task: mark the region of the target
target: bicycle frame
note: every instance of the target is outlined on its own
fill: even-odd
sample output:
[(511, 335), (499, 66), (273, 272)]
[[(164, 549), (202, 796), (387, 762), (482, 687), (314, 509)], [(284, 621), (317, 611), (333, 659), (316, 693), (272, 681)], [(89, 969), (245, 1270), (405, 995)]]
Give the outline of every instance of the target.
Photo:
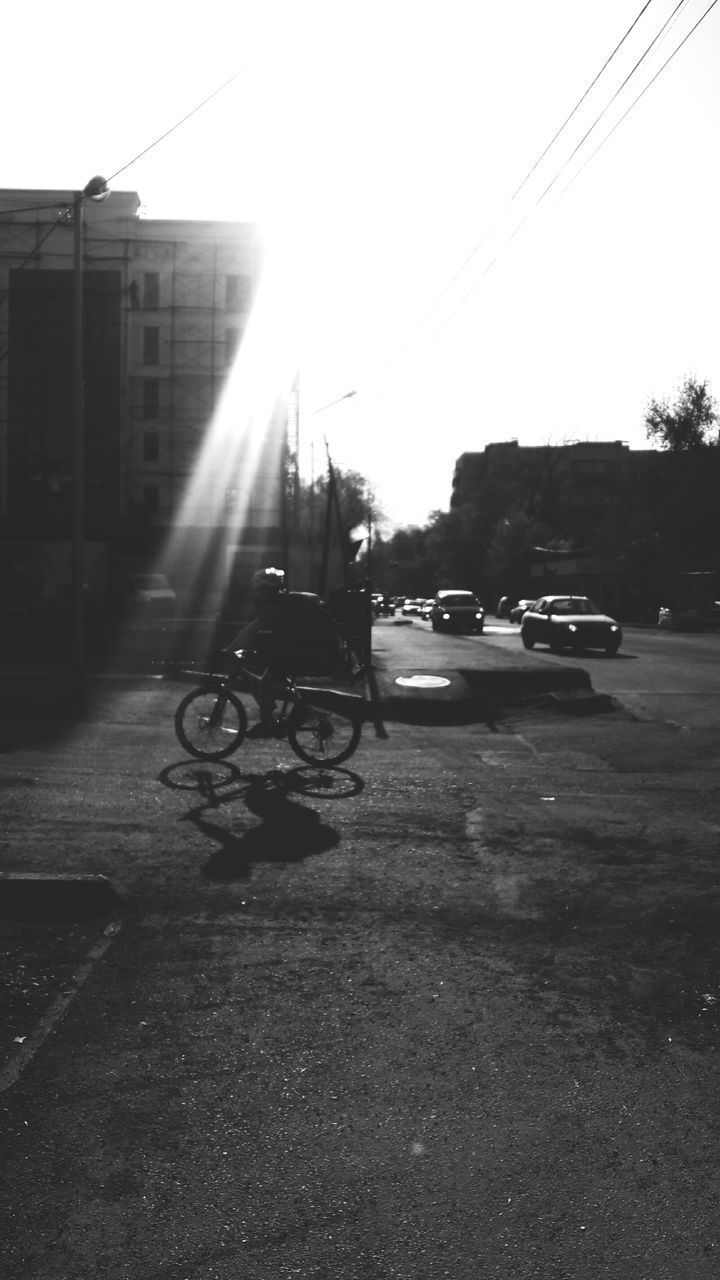
[[(219, 759), (231, 754), (245, 737), (247, 730), (247, 714), (235, 690), (249, 693), (262, 710), (267, 704), (260, 687), (269, 678), (272, 682), (269, 701), (273, 704), (273, 737), (287, 737), (293, 751), (309, 764), (339, 763), (355, 751), (361, 736), (362, 714), (357, 697), (334, 690), (298, 685), (292, 676), (275, 674), (270, 666), (259, 671), (253, 670), (245, 651), (239, 650), (226, 675), (210, 677), (181, 701), (175, 714), (175, 727), (178, 738), (190, 753), (201, 759)], [(250, 661), (256, 655), (250, 650)]]

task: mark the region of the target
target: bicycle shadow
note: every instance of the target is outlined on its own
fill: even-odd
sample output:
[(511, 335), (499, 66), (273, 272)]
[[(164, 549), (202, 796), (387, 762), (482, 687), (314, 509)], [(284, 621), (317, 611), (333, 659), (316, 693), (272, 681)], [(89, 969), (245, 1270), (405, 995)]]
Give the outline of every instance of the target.
[[(263, 775), (239, 775), (233, 781), (242, 783), (231, 790), (223, 789), (215, 790), (206, 773), (199, 786), (204, 801), (183, 815), (181, 820), (191, 822), (200, 833), (215, 842), (216, 846), (202, 869), (205, 877), (212, 880), (233, 881), (250, 879), (253, 867), (259, 863), (291, 864), (336, 848), (341, 839), (333, 827), (323, 822), (319, 813), (313, 808), (290, 798), (292, 787), (298, 789), (297, 778), (274, 771)], [(209, 809), (219, 809), (227, 800), (241, 798), (246, 808), (260, 820), (261, 824), (239, 832), (207, 816)]]

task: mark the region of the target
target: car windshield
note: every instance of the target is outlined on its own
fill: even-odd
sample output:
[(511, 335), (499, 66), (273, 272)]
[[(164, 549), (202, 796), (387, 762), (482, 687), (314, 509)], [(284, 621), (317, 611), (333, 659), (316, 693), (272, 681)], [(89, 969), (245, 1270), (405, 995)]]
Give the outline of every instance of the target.
[(442, 598), (439, 603), (444, 607), (463, 606), (477, 606), (478, 602), (476, 598), (472, 593), (466, 592), (459, 592)]
[(557, 614), (576, 615), (596, 615), (599, 611), (590, 599), (586, 597), (570, 597), (566, 598), (558, 598), (551, 603), (552, 612)]

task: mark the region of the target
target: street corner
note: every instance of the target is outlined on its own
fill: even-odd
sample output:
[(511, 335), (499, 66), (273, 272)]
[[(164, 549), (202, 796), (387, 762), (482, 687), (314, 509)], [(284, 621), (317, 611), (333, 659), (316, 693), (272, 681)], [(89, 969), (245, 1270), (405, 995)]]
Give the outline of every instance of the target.
[(376, 672), (376, 679), (383, 715), (389, 719), (421, 724), (450, 724), (471, 723), (485, 718), (482, 701), (473, 691), (467, 679), (457, 669), (438, 669), (398, 668)]

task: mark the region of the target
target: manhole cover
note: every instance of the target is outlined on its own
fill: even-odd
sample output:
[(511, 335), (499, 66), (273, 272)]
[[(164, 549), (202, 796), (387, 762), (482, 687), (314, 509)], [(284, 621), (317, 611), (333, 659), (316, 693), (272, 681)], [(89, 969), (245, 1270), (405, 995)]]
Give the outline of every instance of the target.
[(396, 677), (396, 683), (404, 687), (419, 688), (440, 688), (449, 686), (451, 681), (445, 677), (429, 675), (415, 675), (408, 677)]

